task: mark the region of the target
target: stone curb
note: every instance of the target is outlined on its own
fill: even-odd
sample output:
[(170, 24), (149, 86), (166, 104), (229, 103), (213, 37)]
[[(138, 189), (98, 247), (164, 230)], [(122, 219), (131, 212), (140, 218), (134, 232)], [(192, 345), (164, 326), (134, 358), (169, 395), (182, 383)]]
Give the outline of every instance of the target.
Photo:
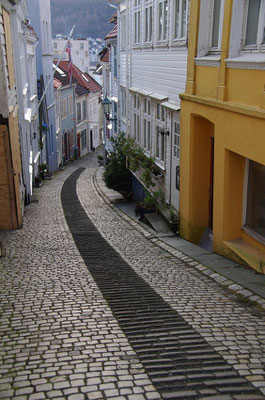
[(214, 271), (209, 267), (202, 264), (162, 241), (162, 240), (156, 237), (148, 226), (140, 222), (135, 221), (129, 216), (117, 207), (115, 205), (102, 190), (99, 185), (97, 179), (98, 172), (101, 170), (99, 166), (92, 175), (91, 182), (93, 188), (101, 199), (119, 215), (122, 219), (129, 223), (140, 233), (146, 238), (167, 252), (181, 260), (186, 262), (190, 266), (196, 268), (196, 270), (210, 278), (220, 285), (230, 290), (235, 294), (239, 295), (248, 301), (254, 303), (264, 310), (265, 310), (265, 299), (233, 281)]

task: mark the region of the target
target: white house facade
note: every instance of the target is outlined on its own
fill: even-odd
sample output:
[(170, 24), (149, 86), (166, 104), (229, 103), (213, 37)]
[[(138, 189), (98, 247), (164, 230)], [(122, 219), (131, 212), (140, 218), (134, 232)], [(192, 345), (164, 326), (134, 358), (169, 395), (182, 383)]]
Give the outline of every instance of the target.
[(39, 173), (39, 166), (41, 153), (39, 145), (38, 101), (37, 90), (36, 57), (35, 52), (35, 48), (38, 38), (28, 20), (28, 13), (26, 0), (24, 0), (11, 10), (11, 22), (13, 39), (15, 71), (19, 110), (18, 114), (19, 118), (22, 164), (23, 172), (23, 180), (25, 187), (25, 195), (26, 203), (29, 203), (31, 198), (34, 179)]
[(179, 210), (179, 169), (180, 147), (180, 134), (179, 123), (180, 105), (179, 94), (184, 93), (187, 73), (187, 37), (189, 0), (116, 0), (112, 1), (119, 7), (118, 13), (119, 83), (119, 105), (118, 109), (119, 121), (119, 130), (134, 138), (144, 150), (146, 155), (154, 158), (164, 177), (162, 185), (166, 202)]

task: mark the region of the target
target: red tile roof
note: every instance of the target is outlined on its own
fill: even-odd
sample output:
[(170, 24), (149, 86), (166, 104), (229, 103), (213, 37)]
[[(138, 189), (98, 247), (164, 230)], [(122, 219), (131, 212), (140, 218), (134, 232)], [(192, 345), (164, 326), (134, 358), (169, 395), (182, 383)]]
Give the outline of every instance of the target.
[[(102, 86), (96, 82), (94, 78), (92, 77), (87, 73), (83, 73), (78, 67), (73, 64), (72, 73), (74, 78), (77, 80), (78, 84), (87, 89), (91, 92), (94, 93), (98, 92), (102, 90)], [(59, 66), (63, 71), (67, 72), (68, 70), (68, 61), (60, 61)]]
[(109, 33), (104, 39), (105, 40), (117, 38), (117, 24)]
[(105, 47), (99, 54), (100, 58), (100, 61), (105, 62), (109, 62), (109, 48)]
[(54, 79), (54, 88), (57, 89), (62, 86), (62, 83), (60, 82), (61, 81), (55, 78)]

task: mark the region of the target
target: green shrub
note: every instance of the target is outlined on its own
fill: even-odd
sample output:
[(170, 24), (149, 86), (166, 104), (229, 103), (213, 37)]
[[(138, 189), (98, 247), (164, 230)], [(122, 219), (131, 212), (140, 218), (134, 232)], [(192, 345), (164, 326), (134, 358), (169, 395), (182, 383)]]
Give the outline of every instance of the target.
[(150, 193), (146, 192), (146, 193), (143, 204), (144, 206), (144, 207), (152, 209), (152, 208), (156, 208), (157, 203), (156, 202), (156, 201), (152, 196)]
[(127, 196), (131, 191), (131, 176), (130, 171), (126, 168), (125, 161), (120, 159), (116, 155), (112, 155), (112, 156), (109, 162), (106, 166), (104, 171), (103, 178), (108, 188), (115, 190)]

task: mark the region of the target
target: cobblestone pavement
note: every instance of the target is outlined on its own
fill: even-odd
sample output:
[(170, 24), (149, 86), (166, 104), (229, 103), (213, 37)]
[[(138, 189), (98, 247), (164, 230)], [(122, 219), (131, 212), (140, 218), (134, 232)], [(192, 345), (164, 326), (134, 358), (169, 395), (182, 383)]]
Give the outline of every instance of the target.
[[(264, 313), (246, 305), (240, 304), (217, 284), (194, 269), (194, 262), (178, 253), (174, 256), (152, 242), (144, 231), (135, 228), (135, 224), (123, 218), (103, 201), (97, 191), (93, 175), (96, 167), (96, 158), (95, 153), (67, 167), (64, 171), (57, 174), (38, 191), (39, 202), (31, 204), (26, 210), (23, 230), (13, 232), (1, 232), (0, 236), (6, 256), (0, 260), (0, 289), (1, 334), (0, 351), (1, 366), (0, 373), (0, 399), (64, 399), (77, 400), (82, 399), (149, 400), (162, 398), (156, 389), (153, 377), (147, 374), (139, 357), (131, 345), (89, 271), (74, 242), (65, 218), (61, 203), (61, 189), (66, 179), (78, 168), (85, 167), (77, 182), (77, 193), (84, 210), (102, 235), (119, 254), (156, 293), (218, 353), (237, 374), (249, 382), (248, 388), (257, 388), (256, 396), (246, 394), (234, 397), (232, 390), (221, 395), (215, 396), (213, 387), (197, 396), (179, 392), (179, 399), (191, 398), (228, 400), (233, 399), (243, 400), (265, 398), (265, 328)], [(206, 380), (206, 376), (197, 379)]]

